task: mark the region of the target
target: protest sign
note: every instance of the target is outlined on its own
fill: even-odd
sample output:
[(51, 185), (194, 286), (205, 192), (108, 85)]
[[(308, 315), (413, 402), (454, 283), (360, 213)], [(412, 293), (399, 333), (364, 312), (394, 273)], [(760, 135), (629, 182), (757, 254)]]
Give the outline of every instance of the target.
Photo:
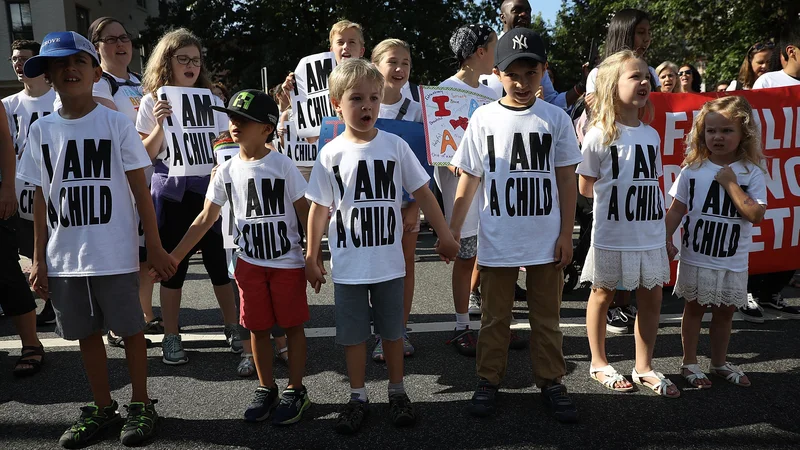
[[(800, 261), (797, 257), (800, 253), (800, 86), (780, 88), (701, 94), (650, 94), (656, 113), (652, 125), (661, 137), (662, 160), (664, 172), (663, 182), (668, 206), (672, 200), (667, 193), (679, 174), (685, 151), (685, 137), (690, 130), (695, 116), (707, 101), (721, 96), (740, 95), (746, 98), (752, 106), (761, 130), (764, 153), (766, 157), (767, 209), (764, 220), (753, 228), (753, 241), (749, 261), (750, 274), (777, 272), (800, 268)], [(673, 239), (676, 246), (680, 248), (679, 231)], [(675, 278), (675, 266), (673, 262), (673, 282)]]
[(18, 207), (19, 217), (26, 220), (33, 221), (33, 203), (35, 190), (35, 186), (27, 182), (17, 179), (15, 185), (16, 195), (18, 202)]
[(278, 150), (294, 162), (297, 167), (313, 167), (317, 157), (317, 143), (311, 144), (304, 139), (297, 136), (295, 124), (290, 120), (285, 123), (284, 145)]
[[(230, 200), (221, 208), (220, 214), (222, 222), (223, 247), (227, 249), (234, 249), (238, 248), (235, 241), (238, 235), (238, 231), (236, 227)], [(227, 161), (237, 154), (240, 150), (238, 144), (232, 143), (226, 143), (215, 147), (216, 159), (218, 165)]]
[(295, 87), (290, 94), (297, 136), (302, 138), (317, 137), (320, 133), (322, 118), (335, 115), (329, 96), (328, 78), (336, 64), (333, 52), (325, 52), (305, 57), (300, 60), (294, 72), (295, 80)]
[(193, 88), (183, 88), (165, 86), (157, 90), (158, 99), (169, 101), (172, 109), (172, 114), (164, 120), (165, 139), (168, 147), (168, 158), (169, 176), (202, 176), (209, 175), (214, 165), (214, 159), (212, 142), (216, 137), (219, 126), (217, 117), (211, 106), (215, 106), (215, 98), (209, 89)]
[(493, 101), (495, 99), (461, 89), (449, 87), (420, 86), (424, 128), (427, 144), (427, 161), (432, 165), (438, 165), (445, 166), (449, 165), (466, 130), (469, 118), (478, 107)]

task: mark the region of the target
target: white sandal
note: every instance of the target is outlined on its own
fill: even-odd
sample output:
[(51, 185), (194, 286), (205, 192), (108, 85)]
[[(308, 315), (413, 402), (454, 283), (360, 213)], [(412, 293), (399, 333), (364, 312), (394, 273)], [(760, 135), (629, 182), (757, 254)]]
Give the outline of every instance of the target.
[(253, 359), (253, 353), (242, 353), (240, 362), (237, 367), (237, 374), (241, 377), (249, 377), (253, 375), (256, 371)]
[[(671, 396), (668, 393), (668, 387), (674, 384), (661, 373), (653, 370), (643, 374), (639, 374), (634, 367), (632, 371), (632, 378), (635, 383), (648, 388), (665, 398), (680, 398), (680, 391), (677, 392), (677, 395)], [(660, 380), (658, 384), (653, 384), (643, 379), (645, 378), (656, 378)]]
[(709, 372), (735, 385), (743, 387), (748, 387), (752, 384), (745, 384), (741, 382), (741, 378), (745, 376), (745, 374), (739, 367), (727, 362), (722, 366), (717, 367), (713, 366), (710, 366)]
[[(685, 364), (680, 367), (681, 374), (683, 377), (689, 384), (691, 386), (698, 389), (707, 389), (713, 386), (704, 384), (701, 385), (695, 384), (696, 381), (702, 379), (708, 379), (706, 375), (703, 372), (699, 365), (695, 363), (696, 364)], [(686, 370), (691, 373), (688, 375), (684, 375), (682, 370)]]
[[(618, 383), (628, 381), (610, 365), (603, 366), (605, 367), (595, 368), (590, 366), (590, 377), (609, 389), (619, 392), (630, 392), (635, 389), (633, 385), (626, 388), (618, 387), (614, 386)], [(604, 376), (604, 380), (600, 380), (597, 374), (601, 372)]]

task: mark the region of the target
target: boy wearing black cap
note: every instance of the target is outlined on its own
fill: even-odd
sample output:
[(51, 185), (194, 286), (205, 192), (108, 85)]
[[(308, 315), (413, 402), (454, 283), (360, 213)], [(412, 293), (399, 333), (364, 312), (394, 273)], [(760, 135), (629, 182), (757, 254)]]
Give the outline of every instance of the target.
[(149, 265), (162, 277), (170, 278), (178, 267), (163, 249), (159, 238), (154, 209), (143, 171), (152, 164), (132, 123), (122, 114), (97, 105), (92, 96), (92, 85), (101, 78), (101, 71), (94, 45), (76, 32), (55, 32), (45, 36), (39, 55), (29, 59), (24, 66), (24, 75), (31, 78), (45, 74), (61, 97), (63, 107), (54, 113), (40, 118), (30, 126), (18, 177), (36, 186), (34, 198), (34, 256), (30, 282), (43, 299), (50, 297), (56, 315), (57, 333), (67, 340), (79, 340), (83, 362), (95, 402), (81, 408), (82, 414), (76, 423), (61, 436), (60, 444), (70, 449), (86, 445), (100, 432), (121, 420), (117, 402), (111, 399), (105, 346), (102, 337), (104, 327), (124, 338), (126, 357), (131, 378), (132, 396), (127, 419), (120, 436), (123, 445), (136, 445), (153, 436), (158, 417), (147, 391), (147, 360), (143, 314), (138, 298), (139, 277), (138, 234), (135, 208), (139, 213), (147, 241)]
[(464, 172), (460, 178), (450, 227), (454, 235), (459, 236), (470, 205), (481, 181), (483, 181), (477, 253), (483, 299), (481, 328), (477, 346), (477, 372), (480, 379), (469, 409), (473, 415), (486, 416), (493, 413), (497, 388), (506, 371), (515, 284), (520, 266), (526, 267), (527, 296), (531, 329), (530, 347), (535, 383), (542, 391), (542, 398), (561, 422), (577, 421), (577, 411), (560, 380), (566, 373), (559, 319), (564, 267), (572, 260), (572, 234), (576, 196), (575, 168), (581, 157), (571, 122), (563, 110), (536, 98), (535, 94), (545, 72), (546, 52), (540, 36), (528, 29), (516, 28), (505, 34), (496, 47), (494, 73), (498, 75), (507, 94), (498, 101), (478, 108), (470, 119), (468, 127), (451, 164)]
[[(229, 115), (229, 130), (234, 142), (239, 145), (240, 153), (218, 166), (207, 191), (204, 207), (171, 255), (181, 261), (200, 240), (219, 217), (222, 206), (229, 202), (237, 230), (238, 260), (234, 274), (240, 292), (241, 310), (241, 325), (251, 331), (254, 359), (259, 381), (254, 397), (244, 413), (244, 419), (253, 422), (266, 420), (274, 410), (272, 424), (286, 425), (298, 422), (311, 403), (302, 381), (305, 369), (306, 343), (303, 325), (309, 318), (306, 290), (305, 265), (298, 226), (307, 222), (309, 206), (305, 199), (306, 181), (290, 159), (271, 148), (280, 113), (278, 107), (269, 95), (257, 90), (243, 90), (233, 96), (227, 108), (211, 106), (215, 109)], [(289, 349), (289, 383), (280, 400), (273, 375), (270, 331), (275, 323), (286, 330)]]

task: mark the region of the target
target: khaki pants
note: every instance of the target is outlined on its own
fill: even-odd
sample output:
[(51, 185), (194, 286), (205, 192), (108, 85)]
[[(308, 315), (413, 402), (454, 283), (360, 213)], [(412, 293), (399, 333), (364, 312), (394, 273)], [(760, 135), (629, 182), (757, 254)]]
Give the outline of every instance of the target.
[[(527, 300), (529, 309), (530, 337), (530, 350), (535, 383), (539, 387), (543, 387), (565, 375), (566, 369), (562, 346), (563, 336), (559, 325), (563, 283), (563, 271), (555, 269), (555, 263), (526, 267)], [(495, 385), (500, 383), (506, 374), (508, 349), (510, 341), (510, 328), (514, 298), (514, 290), (518, 276), (519, 267), (487, 267), (479, 266), (482, 298), (481, 311), (482, 315), (477, 347), (477, 375)]]

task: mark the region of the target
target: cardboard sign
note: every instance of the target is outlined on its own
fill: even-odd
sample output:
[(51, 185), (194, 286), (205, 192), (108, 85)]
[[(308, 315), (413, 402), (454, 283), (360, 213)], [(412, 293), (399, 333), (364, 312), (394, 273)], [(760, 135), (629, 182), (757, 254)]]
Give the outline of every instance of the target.
[[(228, 201), (221, 209), (220, 214), (222, 221), (223, 247), (226, 249), (234, 249), (238, 248), (235, 242), (237, 231), (235, 224), (234, 217), (230, 201)], [(215, 149), (217, 165), (221, 164), (235, 156), (240, 150), (238, 144), (230, 143), (231, 144), (218, 145)]]
[[(650, 94), (657, 113), (651, 125), (657, 130), (661, 138), (664, 192), (667, 196), (667, 206), (673, 199), (667, 194), (680, 171), (680, 166), (684, 158), (686, 134), (691, 130), (693, 119), (706, 101), (723, 96), (740, 95), (750, 102), (761, 129), (764, 154), (766, 155), (767, 209), (764, 220), (753, 228), (753, 242), (749, 259), (749, 270), (751, 274), (778, 272), (800, 268), (800, 174), (800, 86), (769, 89), (699, 94)], [(673, 238), (676, 246), (680, 249), (679, 230)], [(673, 261), (673, 282), (675, 278), (675, 265)]]
[(172, 109), (172, 115), (164, 119), (164, 127), (168, 150), (169, 176), (202, 176), (209, 175), (214, 166), (213, 141), (216, 137), (218, 128), (214, 110), (210, 109), (214, 102), (214, 97), (210, 90), (197, 88), (182, 88), (165, 86), (157, 90), (158, 99), (169, 101)]
[(16, 196), (18, 201), (18, 209), (19, 217), (25, 220), (33, 221), (33, 206), (34, 202), (35, 186), (27, 182), (17, 179), (15, 183)]
[(467, 128), (468, 121), (472, 114), (478, 107), (494, 101), (495, 99), (461, 89), (449, 87), (420, 86), (424, 128), (427, 144), (427, 161), (434, 166), (445, 166), (449, 165)]
[(325, 52), (305, 57), (300, 60), (294, 72), (295, 80), (295, 87), (290, 96), (291, 103), (294, 113), (294, 123), (296, 127), (296, 134), (301, 138), (317, 137), (319, 135), (323, 118), (335, 115), (329, 96), (328, 79), (336, 64), (333, 52)]
[(313, 167), (316, 160), (318, 151), (317, 147), (317, 143), (312, 144), (304, 139), (297, 136), (295, 124), (290, 120), (285, 123), (286, 130), (284, 136), (284, 145), (279, 147), (279, 152), (285, 155), (290, 159), (294, 161), (297, 167)]

